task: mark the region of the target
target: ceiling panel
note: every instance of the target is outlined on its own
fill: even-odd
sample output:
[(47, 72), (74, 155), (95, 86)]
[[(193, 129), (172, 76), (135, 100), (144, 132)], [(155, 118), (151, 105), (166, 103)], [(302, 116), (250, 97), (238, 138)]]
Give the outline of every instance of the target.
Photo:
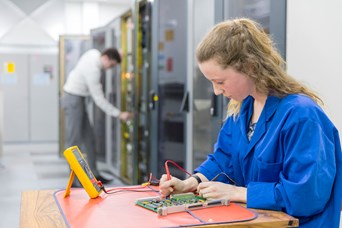
[(1, 42), (1, 37), (9, 31), (12, 27), (23, 19), (25, 18), (26, 14), (24, 13), (20, 10), (12, 3), (8, 1), (0, 1), (0, 44)]
[(130, 5), (132, 4), (132, 0), (64, 0), (67, 2), (99, 2), (108, 3), (122, 5)]
[(14, 26), (10, 31), (3, 36), (1, 40), (1, 44), (6, 45), (29, 45), (48, 46), (52, 46), (57, 44), (57, 42), (42, 29), (35, 21), (28, 17), (27, 18), (23, 20), (19, 23)]
[(30, 14), (42, 5), (49, 1), (50, 0), (31, 0), (27, 1), (19, 0), (9, 0), (12, 2), (19, 8), (24, 12), (29, 15)]

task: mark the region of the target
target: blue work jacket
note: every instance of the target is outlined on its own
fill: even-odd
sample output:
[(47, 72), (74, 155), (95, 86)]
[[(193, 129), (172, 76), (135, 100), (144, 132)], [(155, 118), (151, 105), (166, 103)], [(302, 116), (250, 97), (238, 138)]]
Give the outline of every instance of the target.
[[(339, 227), (342, 189), (341, 176), (342, 157), (340, 139), (336, 128), (323, 111), (313, 100), (304, 95), (289, 95), (283, 98), (269, 96), (266, 102), (255, 128), (254, 134), (249, 142), (247, 135), (250, 121), (253, 111), (253, 98), (249, 96), (243, 101), (239, 115), (235, 118), (229, 117), (224, 124), (216, 142), (213, 154), (209, 154), (207, 160), (194, 170), (201, 173), (211, 180), (219, 173), (223, 172), (233, 179), (240, 186), (247, 187), (247, 207), (253, 208), (283, 211), (299, 219), (301, 227)], [(220, 175), (218, 181), (229, 183), (225, 175)]]

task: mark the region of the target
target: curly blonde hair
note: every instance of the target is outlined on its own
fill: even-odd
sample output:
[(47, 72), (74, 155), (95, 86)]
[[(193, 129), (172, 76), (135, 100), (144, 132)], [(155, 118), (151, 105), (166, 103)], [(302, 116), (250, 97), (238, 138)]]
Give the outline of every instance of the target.
[[(198, 63), (202, 63), (206, 61), (213, 60), (217, 62), (223, 69), (230, 67), (239, 72), (243, 73), (252, 79), (256, 86), (257, 92), (271, 95), (279, 97), (283, 97), (289, 94), (304, 94), (312, 98), (318, 105), (323, 105), (323, 102), (318, 95), (289, 75), (287, 73), (285, 69), (285, 62), (274, 46), (273, 42), (269, 36), (258, 23), (247, 18), (239, 18), (222, 22), (214, 26), (199, 44), (196, 50), (196, 56)], [(241, 102), (234, 100), (230, 100), (228, 107), (228, 115), (238, 115), (241, 107)]]

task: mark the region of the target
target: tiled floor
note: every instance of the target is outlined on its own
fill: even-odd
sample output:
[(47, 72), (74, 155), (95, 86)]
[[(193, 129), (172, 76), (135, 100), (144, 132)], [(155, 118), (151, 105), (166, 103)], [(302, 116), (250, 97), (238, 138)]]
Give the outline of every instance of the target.
[[(29, 190), (54, 189), (64, 189), (67, 183), (69, 175), (69, 169), (66, 161), (58, 156), (58, 149), (57, 145), (5, 145), (3, 153), (0, 158), (0, 213), (1, 217), (0, 222), (0, 227), (8, 228), (19, 227), (21, 191)], [(122, 185), (121, 181), (115, 180), (109, 185)], [(107, 173), (102, 173), (105, 177), (109, 177)]]

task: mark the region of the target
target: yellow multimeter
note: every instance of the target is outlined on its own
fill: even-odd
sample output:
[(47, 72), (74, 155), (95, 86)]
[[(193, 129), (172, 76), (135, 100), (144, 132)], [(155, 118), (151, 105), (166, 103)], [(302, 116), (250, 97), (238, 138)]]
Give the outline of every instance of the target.
[(101, 184), (99, 183), (90, 169), (84, 157), (81, 152), (77, 146), (74, 146), (70, 147), (64, 151), (64, 155), (70, 166), (71, 170), (69, 181), (66, 190), (64, 197), (68, 197), (70, 195), (70, 191), (71, 187), (75, 174), (85, 190), (88, 194), (90, 198), (95, 198), (99, 196), (103, 189)]

